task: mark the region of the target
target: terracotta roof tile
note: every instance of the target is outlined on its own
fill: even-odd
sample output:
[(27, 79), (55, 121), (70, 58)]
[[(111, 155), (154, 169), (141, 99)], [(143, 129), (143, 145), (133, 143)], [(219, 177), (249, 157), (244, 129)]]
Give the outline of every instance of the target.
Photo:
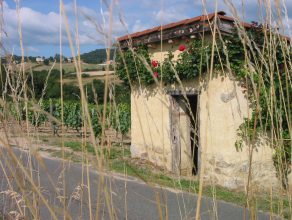
[[(193, 18), (181, 20), (181, 21), (171, 23), (161, 26), (157, 26), (153, 28), (138, 32), (123, 36), (118, 38), (117, 41), (122, 41), (126, 40), (130, 38), (134, 38), (149, 34), (155, 32), (163, 30), (165, 30), (183, 25), (185, 25), (193, 23), (197, 21), (205, 21), (213, 19), (215, 17), (215, 13), (210, 13), (210, 14), (198, 16)], [(236, 21), (231, 17), (225, 16), (225, 12), (221, 11), (217, 12), (217, 14), (220, 19), (231, 21)], [(243, 22), (242, 21), (243, 26), (248, 28), (251, 27), (251, 24)]]
[[(126, 40), (130, 38), (135, 38), (140, 37), (145, 35), (163, 30), (165, 30), (177, 27), (184, 25), (186, 25), (199, 21), (205, 21), (213, 19), (215, 17), (215, 13), (210, 13), (210, 14), (198, 16), (193, 18), (185, 19), (180, 21), (167, 24), (162, 26), (158, 26), (128, 35), (123, 36), (118, 38), (117, 41), (122, 41)], [(224, 15), (227, 13), (218, 10), (217, 15), (220, 20), (230, 21), (231, 22), (235, 22), (235, 18)], [(253, 24), (241, 21), (241, 25), (246, 28), (250, 28), (254, 25)], [(283, 37), (290, 42), (292, 38), (285, 36), (281, 36)]]
[[(236, 20), (233, 18), (228, 16), (222, 15), (218, 15), (218, 17), (222, 20), (230, 21), (234, 22)], [(244, 26), (243, 27), (247, 28), (251, 28), (252, 26), (252, 24), (250, 23), (242, 22), (240, 23)]]

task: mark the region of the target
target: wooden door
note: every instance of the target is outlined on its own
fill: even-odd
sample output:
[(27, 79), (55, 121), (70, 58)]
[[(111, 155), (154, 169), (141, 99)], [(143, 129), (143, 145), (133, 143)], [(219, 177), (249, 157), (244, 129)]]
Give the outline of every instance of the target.
[(171, 96), (171, 121), (170, 119), (171, 125), (170, 123), (171, 128), (171, 132), (172, 150), (172, 170), (175, 174), (179, 175), (180, 173), (181, 155), (180, 148), (180, 127), (179, 129), (180, 122), (179, 124), (180, 116), (180, 108), (178, 103), (175, 97), (173, 96)]

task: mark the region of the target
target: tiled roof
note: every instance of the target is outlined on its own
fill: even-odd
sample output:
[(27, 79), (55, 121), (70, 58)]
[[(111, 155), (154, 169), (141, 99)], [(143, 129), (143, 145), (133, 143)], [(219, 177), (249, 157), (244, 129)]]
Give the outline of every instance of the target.
[[(138, 32), (123, 36), (118, 38), (117, 41), (122, 41), (126, 40), (130, 38), (135, 38), (143, 36), (151, 33), (169, 29), (185, 25), (193, 23), (199, 21), (206, 21), (210, 20), (214, 18), (216, 14), (214, 13), (210, 13), (210, 14), (198, 16), (193, 18), (186, 19), (176, 22), (171, 23), (161, 26), (157, 26), (153, 28)], [(217, 16), (222, 20), (230, 21), (234, 22), (235, 20), (234, 18), (226, 16), (225, 13), (226, 12), (220, 11), (218, 13), (217, 11)], [(241, 23), (244, 27), (249, 28), (253, 25), (252, 24), (243, 22)]]

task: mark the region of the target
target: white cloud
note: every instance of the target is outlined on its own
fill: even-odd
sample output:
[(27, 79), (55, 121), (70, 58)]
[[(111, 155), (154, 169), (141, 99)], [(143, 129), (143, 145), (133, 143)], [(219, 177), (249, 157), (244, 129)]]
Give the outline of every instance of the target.
[[(59, 13), (55, 12), (43, 13), (32, 9), (28, 7), (22, 7), (19, 14), (23, 38), (23, 44), (27, 51), (27, 52), (36, 51), (31, 49), (38, 46), (51, 45), (58, 46), (59, 42), (60, 18)], [(112, 21), (111, 26), (109, 23), (110, 17), (108, 12), (106, 11), (103, 16), (92, 9), (82, 6), (78, 6), (78, 14), (77, 12), (78, 20), (79, 39), (81, 45), (104, 45), (104, 37), (101, 33), (97, 31), (94, 24), (100, 27), (103, 32), (108, 33), (110, 30), (110, 25), (112, 28), (112, 37), (120, 36), (125, 31), (116, 16)], [(6, 2), (3, 3), (4, 29), (8, 36), (3, 40), (7, 50), (19, 47), (18, 18), (17, 12), (14, 8), (10, 8)], [(65, 9), (72, 37), (75, 37), (75, 13), (73, 4), (66, 4)], [(68, 40), (64, 22), (62, 20), (63, 31), (62, 35), (64, 46), (68, 45)], [(73, 39), (74, 43), (75, 39)]]
[[(107, 33), (111, 32), (111, 36), (113, 39), (128, 33), (140, 31), (162, 24), (173, 22), (200, 15), (204, 12), (204, 7), (201, 2), (205, 2), (205, 6), (208, 13), (215, 11), (215, 4), (216, 0), (179, 0), (139, 0), (139, 3), (135, 0), (126, 0), (122, 1), (112, 0), (115, 2), (112, 14), (112, 20), (108, 7), (103, 3), (101, 7), (97, 1), (96, 9), (84, 6), (86, 1), (78, 1), (82, 5), (78, 5), (77, 13), (79, 26), (79, 39), (81, 45), (87, 45), (96, 46), (105, 45), (105, 41), (103, 33)], [(28, 7), (22, 7), (20, 11), (21, 23), (22, 23), (23, 41), (24, 46), (27, 51), (36, 51), (28, 48), (39, 48), (42, 46), (51, 46), (58, 47), (59, 41), (59, 33), (60, 19), (58, 10), (45, 13), (33, 9)], [(223, 10), (227, 12), (227, 15), (232, 16), (231, 2), (242, 19), (248, 21), (260, 21), (258, 2), (268, 2), (270, 1), (243, 0), (245, 8), (242, 10), (242, 0), (217, 0), (218, 10)], [(14, 48), (19, 46), (18, 21), (16, 10), (3, 1), (3, 14), (5, 22), (4, 29), (8, 35), (4, 42), (6, 47)], [(279, 1), (273, 0), (271, 2), (286, 2), (286, 8), (282, 6), (280, 10), (283, 15), (287, 12), (290, 17), (285, 20), (284, 17), (280, 19), (283, 23), (286, 35), (288, 32), (288, 23), (290, 27), (291, 34), (292, 22), (291, 16), (292, 11), (292, 0), (283, 0)], [(64, 5), (72, 35), (74, 38), (75, 18), (74, 4), (70, 3)], [(63, 44), (65, 47), (68, 43), (65, 31), (63, 32)], [(277, 14), (275, 3), (272, 3), (273, 16)], [(44, 6), (49, 3), (44, 3)]]
[(177, 21), (188, 18), (188, 15), (182, 12), (184, 11), (180, 8), (175, 7), (171, 7), (164, 10), (162, 9), (157, 12), (155, 16), (155, 19), (159, 22), (164, 24), (167, 23), (175, 21)]
[(4, 4), (3, 12), (4, 22), (4, 29), (7, 33), (9, 41), (14, 44), (19, 44), (19, 39), (18, 26), (19, 20), (21, 23), (23, 37), (23, 41), (25, 44), (36, 43), (40, 41), (43, 43), (43, 38), (46, 38), (46, 40), (49, 40), (48, 43), (54, 43), (54, 37), (48, 37), (58, 34), (59, 26), (59, 15), (54, 12), (51, 12), (47, 14), (43, 14), (26, 7), (21, 8), (18, 17), (17, 10), (9, 8), (7, 4)]
[[(86, 15), (90, 17), (96, 18), (98, 14), (96, 11), (90, 8), (78, 5), (77, 8), (77, 13), (80, 15)], [(73, 3), (67, 3), (69, 4), (65, 4), (64, 7), (67, 14), (68, 15), (74, 15), (75, 13), (75, 7)]]
[(138, 32), (146, 29), (150, 27), (149, 26), (141, 21), (142, 20), (137, 19), (139, 20), (136, 20), (133, 26), (132, 31), (133, 32)]

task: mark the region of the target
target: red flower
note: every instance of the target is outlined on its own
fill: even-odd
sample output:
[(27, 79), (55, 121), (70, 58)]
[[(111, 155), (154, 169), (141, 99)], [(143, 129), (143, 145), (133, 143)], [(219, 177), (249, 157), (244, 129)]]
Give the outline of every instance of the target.
[(181, 51), (181, 52), (185, 50), (186, 48), (186, 46), (184, 45), (180, 45), (179, 47), (179, 51)]
[(154, 72), (153, 75), (154, 78), (157, 78), (158, 76), (158, 72)]
[(158, 65), (158, 61), (154, 60), (152, 60), (151, 63), (153, 68), (156, 68)]

